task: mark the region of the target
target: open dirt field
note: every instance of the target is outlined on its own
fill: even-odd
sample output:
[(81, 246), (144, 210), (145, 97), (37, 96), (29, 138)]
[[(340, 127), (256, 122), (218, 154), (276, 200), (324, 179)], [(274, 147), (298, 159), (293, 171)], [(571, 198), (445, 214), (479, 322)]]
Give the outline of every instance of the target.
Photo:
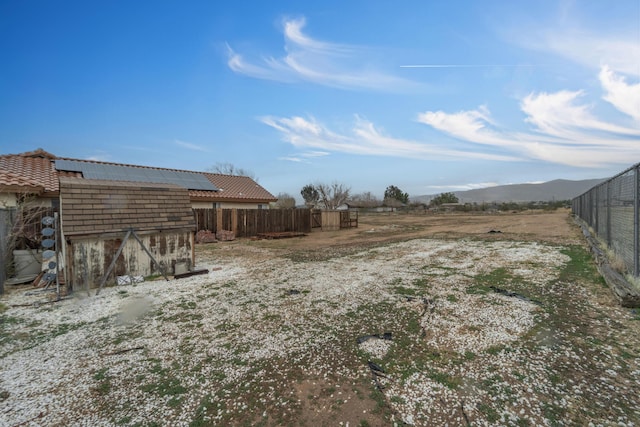
[(0, 299), (0, 426), (31, 425), (312, 426), (439, 426), (640, 425), (640, 312), (618, 307), (594, 266), (578, 229), (565, 210), (551, 213), (464, 215), (361, 215), (358, 229), (314, 233), (295, 239), (226, 242), (197, 246), (198, 266), (210, 269), (208, 275), (106, 288), (99, 296), (78, 295), (63, 301), (45, 304), (45, 295), (27, 296), (21, 288)]

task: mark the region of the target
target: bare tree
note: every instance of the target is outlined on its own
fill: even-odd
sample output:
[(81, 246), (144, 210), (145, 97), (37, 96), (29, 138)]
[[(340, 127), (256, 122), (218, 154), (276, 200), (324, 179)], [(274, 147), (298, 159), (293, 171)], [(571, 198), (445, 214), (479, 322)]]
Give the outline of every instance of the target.
[(314, 186), (318, 192), (321, 200), (325, 206), (326, 209), (335, 210), (339, 206), (345, 203), (349, 198), (350, 188), (340, 183), (335, 182), (330, 185), (319, 183)]
[(19, 250), (36, 249), (40, 248), (42, 238), (41, 233), (43, 226), (41, 222), (42, 218), (46, 215), (51, 214), (51, 209), (40, 205), (37, 201), (37, 195), (28, 193), (17, 193), (15, 205), (10, 205), (5, 202), (0, 204), (0, 208), (4, 209), (7, 223), (3, 225), (8, 233), (5, 236), (5, 241), (0, 243), (5, 245), (0, 252), (6, 251), (0, 261), (5, 264), (7, 276), (12, 276), (15, 272), (15, 268), (13, 256), (13, 250)]
[(237, 167), (231, 163), (226, 162), (222, 163), (216, 163), (209, 171), (213, 172), (227, 175), (240, 176), (245, 176), (250, 178), (257, 182), (258, 180), (254, 173), (249, 170)]
[(380, 206), (381, 204), (380, 200), (374, 195), (370, 192), (363, 192), (365, 193), (356, 194), (350, 198), (352, 202), (360, 207), (367, 208), (371, 208)]
[(278, 199), (274, 206), (280, 209), (288, 209), (293, 208), (296, 206), (296, 202), (295, 198), (291, 195), (287, 193), (279, 193), (277, 196)]

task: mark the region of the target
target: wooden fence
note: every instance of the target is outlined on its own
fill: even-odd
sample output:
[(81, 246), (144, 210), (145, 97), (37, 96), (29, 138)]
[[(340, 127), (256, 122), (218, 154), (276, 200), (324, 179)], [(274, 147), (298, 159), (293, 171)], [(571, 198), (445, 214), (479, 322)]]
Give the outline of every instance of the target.
[(193, 209), (196, 223), (196, 231), (207, 230), (215, 233), (221, 230), (233, 231), (236, 237), (252, 237), (262, 233), (300, 232), (305, 233), (311, 232), (311, 215), (309, 209), (234, 209)]
[(315, 227), (321, 228), (322, 231), (331, 231), (349, 228), (357, 228), (358, 224), (358, 211), (337, 211), (313, 211), (314, 219), (313, 223)]
[(233, 231), (236, 237), (253, 237), (259, 234), (266, 233), (298, 232), (305, 233), (310, 233), (313, 228), (319, 228), (323, 231), (328, 231), (358, 227), (358, 213), (354, 211), (324, 211), (305, 209), (273, 209), (269, 210), (247, 209), (193, 209), (196, 225), (196, 231), (207, 230), (216, 233), (221, 230)]

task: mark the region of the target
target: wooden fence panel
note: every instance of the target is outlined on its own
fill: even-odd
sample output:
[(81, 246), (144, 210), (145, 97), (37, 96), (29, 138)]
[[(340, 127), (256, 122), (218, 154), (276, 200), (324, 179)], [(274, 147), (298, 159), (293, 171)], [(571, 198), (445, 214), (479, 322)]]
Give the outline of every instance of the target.
[(197, 230), (208, 230), (215, 233), (221, 230), (233, 231), (237, 237), (253, 237), (260, 233), (281, 232), (300, 232), (307, 233), (311, 232), (311, 213), (309, 209), (276, 209), (270, 210), (248, 209), (193, 209)]
[(339, 230), (341, 223), (341, 211), (322, 211), (322, 231), (330, 231)]
[(340, 229), (349, 228), (358, 228), (358, 211), (352, 211), (346, 210), (348, 211), (341, 211), (340, 220)]
[(298, 230), (307, 233), (311, 232), (312, 226), (312, 217), (308, 209), (300, 209), (295, 211), (295, 224)]
[(222, 230), (235, 231), (235, 229), (233, 225), (234, 220), (233, 215), (237, 211), (234, 209), (221, 209), (222, 216), (221, 214), (222, 221), (218, 224), (220, 225)]
[(210, 231), (214, 233), (217, 232), (217, 215), (218, 211), (215, 209), (193, 209), (195, 219), (196, 223), (196, 231), (205, 230)]
[(256, 220), (256, 229), (255, 234), (261, 233), (265, 232), (263, 231), (268, 228), (268, 226), (270, 219), (269, 211), (267, 210), (262, 211), (264, 212), (257, 211)]

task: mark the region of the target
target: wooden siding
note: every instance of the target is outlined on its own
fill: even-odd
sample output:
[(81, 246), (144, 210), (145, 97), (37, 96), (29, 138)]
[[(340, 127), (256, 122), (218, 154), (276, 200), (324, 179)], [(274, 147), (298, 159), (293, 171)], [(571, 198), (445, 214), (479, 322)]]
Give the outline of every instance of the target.
[(272, 209), (268, 210), (252, 209), (193, 209), (196, 225), (196, 231), (207, 230), (215, 233), (221, 230), (233, 231), (236, 237), (253, 237), (260, 233), (287, 232), (298, 232), (307, 233), (311, 232), (311, 217), (309, 209)]
[[(70, 266), (69, 277), (73, 291), (81, 290), (87, 287), (97, 287), (101, 279), (119, 248), (125, 236), (124, 232), (121, 237), (100, 239), (95, 237), (71, 240), (69, 247)], [(175, 263), (185, 262), (189, 268), (193, 265), (192, 253), (193, 243), (193, 234), (192, 231), (170, 232), (139, 234), (140, 239), (168, 275), (174, 274)], [(143, 276), (157, 275), (161, 273), (134, 237), (129, 237), (121, 253), (116, 261), (115, 267), (106, 284), (112, 284), (116, 282), (115, 277), (124, 275)]]

